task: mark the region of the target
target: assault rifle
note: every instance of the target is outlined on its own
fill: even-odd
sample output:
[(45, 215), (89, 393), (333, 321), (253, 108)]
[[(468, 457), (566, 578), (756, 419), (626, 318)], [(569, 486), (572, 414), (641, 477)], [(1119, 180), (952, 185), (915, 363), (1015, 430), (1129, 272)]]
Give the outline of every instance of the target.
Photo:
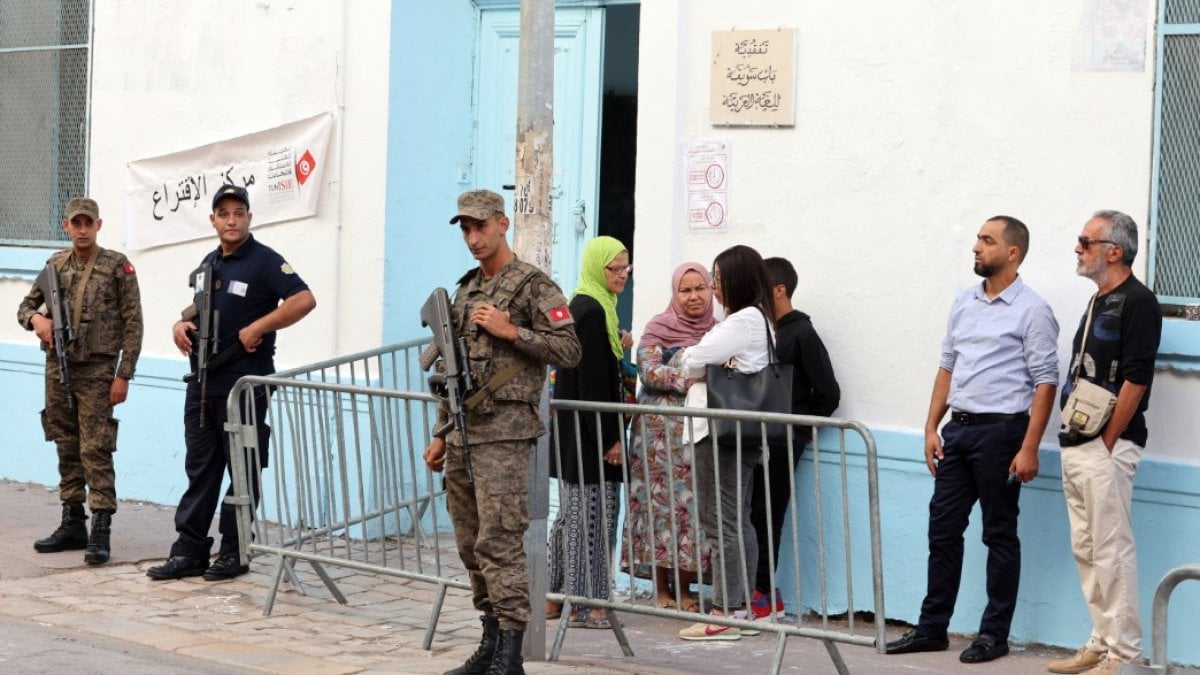
[(35, 284), (42, 292), (53, 324), (52, 333), (53, 348), (57, 357), (59, 369), (59, 381), (67, 390), (67, 404), (73, 408), (73, 400), (70, 395), (67, 347), (75, 338), (74, 331), (71, 322), (71, 309), (69, 301), (61, 291), (57, 270), (49, 261), (35, 280)]
[(183, 314), (183, 319), (195, 322), (197, 329), (192, 335), (193, 348), (197, 356), (195, 372), (184, 377), (184, 381), (198, 381), (200, 388), (200, 426), (204, 427), (208, 375), (213, 359), (218, 353), (219, 313), (214, 307), (214, 294), (216, 290), (212, 262), (206, 261), (190, 274), (189, 285), (194, 291), (194, 303)]
[(430, 375), (429, 384), (433, 393), (445, 399), (450, 410), (451, 420), (433, 432), (433, 436), (443, 436), (452, 428), (458, 429), (462, 437), (463, 460), (469, 483), (474, 483), (467, 436), (467, 415), (466, 396), (474, 387), (471, 377), (466, 338), (455, 338), (451, 317), (449, 297), (445, 288), (439, 287), (433, 291), (420, 310), (421, 324), (432, 329), (433, 341), (419, 357), (419, 365), (423, 371), (428, 371), (440, 357), (443, 364), (441, 371)]

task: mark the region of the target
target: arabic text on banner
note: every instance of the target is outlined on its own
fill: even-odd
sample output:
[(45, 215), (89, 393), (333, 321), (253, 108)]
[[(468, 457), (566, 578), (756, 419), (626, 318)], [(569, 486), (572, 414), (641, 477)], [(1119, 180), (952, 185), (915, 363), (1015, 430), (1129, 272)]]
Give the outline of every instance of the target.
[(248, 189), (254, 226), (312, 216), (316, 213), (332, 123), (332, 113), (322, 114), (262, 131), (158, 157), (128, 163), (124, 208), (124, 248), (133, 250), (210, 237), (214, 234), (209, 219), (212, 197), (223, 184), (234, 184)]

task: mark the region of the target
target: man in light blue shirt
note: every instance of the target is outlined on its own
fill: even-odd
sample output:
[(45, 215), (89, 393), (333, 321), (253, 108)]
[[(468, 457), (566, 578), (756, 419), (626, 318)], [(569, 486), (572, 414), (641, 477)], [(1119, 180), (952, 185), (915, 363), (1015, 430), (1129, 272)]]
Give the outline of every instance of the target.
[[(963, 537), (974, 502), (980, 502), (983, 520), (983, 543), (988, 547), (987, 578), (988, 600), (976, 640), (959, 656), (963, 663), (982, 663), (1008, 654), (1007, 638), (1015, 607), (1020, 575), (1020, 545), (1017, 533), (1020, 485), (1032, 480), (1038, 472), (1038, 447), (1053, 406), (1058, 379), (1058, 325), (1048, 304), (1021, 281), (1017, 271), (1028, 249), (1029, 234), (1025, 225), (1015, 218), (999, 215), (983, 223), (974, 245), (974, 271), (985, 281), (959, 293), (951, 312), (925, 427), (925, 460), (936, 485), (930, 503), (928, 582), (918, 626), (887, 646), (888, 654), (947, 650), (947, 629), (959, 590), (963, 555)], [(952, 417), (938, 434), (938, 427), (948, 410)]]

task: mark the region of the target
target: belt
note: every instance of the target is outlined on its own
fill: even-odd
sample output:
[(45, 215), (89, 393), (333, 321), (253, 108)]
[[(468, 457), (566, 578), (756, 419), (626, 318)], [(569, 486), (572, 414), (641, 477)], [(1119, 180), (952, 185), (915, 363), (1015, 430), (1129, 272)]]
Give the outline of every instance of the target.
[(964, 426), (1003, 422), (1015, 420), (1028, 417), (1028, 413), (972, 413), (953, 411), (951, 414), (951, 420), (955, 423)]

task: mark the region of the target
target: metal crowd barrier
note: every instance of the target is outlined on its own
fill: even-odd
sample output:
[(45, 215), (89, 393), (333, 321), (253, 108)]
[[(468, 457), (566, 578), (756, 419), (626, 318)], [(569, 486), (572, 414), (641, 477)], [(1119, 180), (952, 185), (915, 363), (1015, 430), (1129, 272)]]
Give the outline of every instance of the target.
[[(305, 560), (338, 602), (347, 603), (328, 567), (337, 567), (436, 585), (423, 646), (431, 646), (447, 588), (470, 588), (457, 555), (440, 479), (427, 470), (421, 456), (430, 436), (435, 399), (425, 393), (399, 387), (423, 388), (425, 379), (415, 366), (422, 340), (273, 375), (241, 378), (228, 399), (231, 465), (243, 563), (263, 554), (276, 558), (263, 613), (270, 614), (284, 575), (298, 592), (306, 592), (294, 564)], [(764, 556), (779, 549), (792, 555), (791, 589), (785, 599), (789, 615), (750, 621), (729, 617), (703, 617), (704, 622), (774, 633), (776, 643), (772, 671), (779, 672), (788, 637), (821, 639), (839, 672), (848, 672), (836, 643), (872, 646), (882, 651), (885, 641), (879, 504), (875, 443), (870, 431), (857, 422), (794, 415), (552, 400), (553, 414), (618, 420), (629, 451), (625, 422), (632, 415), (683, 416), (690, 430), (700, 421), (734, 423), (741, 427), (739, 444), (719, 451), (739, 453), (759, 445), (754, 439), (769, 422), (825, 429), (805, 458), (810, 486), (790, 479), (789, 530), (759, 545)], [(678, 596), (675, 609), (663, 609), (639, 596), (637, 580), (618, 573), (621, 557), (615, 543), (604, 539), (602, 553), (608, 561), (607, 600), (598, 600), (594, 580), (583, 594), (544, 594), (564, 603), (550, 658), (557, 658), (568, 630), (571, 609), (582, 605), (607, 610), (614, 635), (626, 655), (634, 655), (615, 615), (629, 613), (674, 618), (684, 626), (702, 618), (684, 610)], [(271, 391), (265, 418), (271, 434), (268, 464), (260, 467), (254, 397), (242, 394), (257, 386)], [(601, 513), (618, 512), (626, 542), (631, 528), (629, 490), (619, 490), (616, 503), (601, 503)], [(534, 580), (547, 579), (547, 547), (527, 547)], [(534, 592), (532, 628), (544, 627), (542, 594)], [(557, 449), (562, 438), (554, 424), (549, 446), (549, 463), (561, 462)], [(552, 483), (543, 468), (531, 491), (531, 502)], [(801, 541), (801, 517), (813, 528), (811, 545)], [(855, 594), (856, 584), (873, 586), (867, 601)], [(598, 454), (578, 452), (577, 461), (602, 461)], [(870, 628), (855, 612), (871, 611), (875, 624)], [(746, 560), (723, 561), (746, 575)], [(768, 597), (774, 599), (779, 580), (773, 570)], [(695, 520), (695, 504), (678, 505)], [(789, 442), (789, 458), (804, 449)], [(697, 581), (702, 587), (711, 582), (702, 571)], [(622, 469), (625, 486), (630, 480), (627, 462)], [(576, 449), (584, 446), (576, 423)], [(740, 529), (718, 537), (746, 535)], [(638, 574), (633, 557), (628, 572)], [(858, 442), (851, 450), (847, 433)], [(828, 573), (840, 565), (842, 575)]]
[(1123, 675), (1151, 674), (1166, 675), (1200, 675), (1200, 668), (1189, 668), (1173, 665), (1169, 662), (1168, 651), (1168, 614), (1170, 597), (1176, 586), (1184, 580), (1200, 580), (1200, 563), (1178, 566), (1167, 572), (1159, 583), (1152, 603), (1151, 650), (1149, 665), (1123, 664), (1119, 672)]
[[(240, 378), (228, 400), (231, 470), (234, 493), (228, 500), (236, 506), (242, 562), (259, 555), (276, 556), (263, 614), (270, 614), (284, 574), (297, 592), (306, 592), (294, 564), (305, 560), (337, 601), (346, 605), (346, 599), (326, 567), (336, 567), (430, 583), (437, 587), (423, 646), (430, 648), (447, 588), (470, 588), (454, 548), (442, 490), (421, 457), (430, 435), (436, 400), (428, 394), (274, 376)], [(265, 422), (271, 431), (270, 451), (266, 467), (260, 466), (254, 397), (243, 394), (258, 386), (271, 390)]]
[[(684, 419), (685, 438), (696, 437), (701, 419), (712, 429), (716, 423), (737, 425), (738, 439), (730, 448), (722, 445), (712, 451), (723, 453), (759, 452), (769, 423), (834, 430), (837, 438), (829, 449), (817, 435), (807, 456), (811, 486), (800, 486), (792, 473), (785, 521), (792, 525), (774, 542), (770, 510), (766, 510), (768, 541), (758, 543), (759, 555), (771, 556), (780, 547), (792, 557), (791, 591), (784, 599), (789, 612), (785, 617), (772, 613), (760, 620), (703, 615), (683, 610), (683, 591), (680, 587), (678, 550), (674, 551), (675, 609), (657, 607), (653, 586), (657, 584), (658, 564), (648, 566), (652, 587), (648, 604), (637, 592), (620, 593), (617, 574), (623, 559), (633, 574), (639, 563), (635, 555), (623, 556), (608, 533), (580, 538), (586, 542), (598, 542), (602, 550), (587, 549), (583, 559), (601, 556), (608, 561), (608, 593), (597, 593), (597, 580), (584, 578), (582, 594), (547, 593), (547, 598), (564, 603), (550, 658), (557, 659), (566, 635), (572, 610), (578, 606), (606, 609), (610, 626), (625, 655), (633, 654), (616, 614), (626, 612), (775, 633), (776, 644), (771, 673), (779, 673), (788, 637), (821, 639), (839, 673), (849, 672), (836, 643), (870, 646), (882, 651), (886, 641), (876, 448), (872, 434), (864, 425), (852, 421), (786, 414), (557, 400), (550, 402), (554, 416), (572, 416), (574, 465), (591, 462), (603, 474), (603, 458), (600, 451), (603, 424), (623, 424), (631, 415), (658, 415)], [(687, 481), (695, 498), (691, 504), (676, 504), (671, 490), (667, 494), (670, 523), (654, 522), (656, 508), (631, 511), (629, 460), (623, 464), (621, 502), (609, 504), (604, 489), (595, 490), (600, 504), (594, 509), (581, 509), (584, 532), (604, 527), (613, 511), (621, 514), (622, 548), (628, 547), (636, 518), (648, 532), (657, 524), (675, 535), (682, 527), (684, 518), (699, 529), (697, 502), (715, 491), (706, 487), (702, 494), (697, 472), (677, 477), (667, 462), (668, 482)], [(719, 540), (710, 556), (712, 571), (706, 576), (696, 551), (696, 586), (704, 587), (719, 569), (754, 580), (743, 554), (735, 560), (721, 560)], [(865, 603), (855, 595), (855, 582), (864, 572), (855, 562), (870, 556), (869, 581), (873, 589)], [(811, 519), (815, 532), (815, 551), (805, 550), (800, 531), (801, 518)], [(556, 450), (564, 445), (558, 423), (553, 426), (551, 465), (562, 469), (564, 460)], [(768, 448), (762, 453), (765, 465), (771, 451), (786, 451), (790, 465), (805, 448), (792, 440), (783, 448)], [(718, 528), (718, 538), (755, 536), (741, 527), (742, 503), (736, 505), (738, 526), (733, 533)], [(646, 426), (641, 424), (640, 437), (627, 439), (625, 454), (629, 458), (632, 444), (649, 447)], [(848, 448), (847, 432), (861, 440), (862, 463)], [(772, 566), (766, 597), (773, 604), (779, 581)], [(855, 612), (868, 609), (876, 620), (868, 629)], [(829, 575), (835, 556), (842, 558), (843, 575)], [(667, 424), (664, 446), (679, 444)], [(649, 462), (642, 461), (644, 486), (650, 483)], [(586, 437), (581, 430), (586, 417), (595, 438)], [(811, 569), (803, 563), (815, 553), (816, 561)], [(720, 523), (722, 508), (718, 500), (716, 511)], [(550, 553), (567, 559), (565, 551)], [(813, 590), (815, 597), (807, 597), (805, 589)], [(748, 588), (743, 604), (751, 601)]]

